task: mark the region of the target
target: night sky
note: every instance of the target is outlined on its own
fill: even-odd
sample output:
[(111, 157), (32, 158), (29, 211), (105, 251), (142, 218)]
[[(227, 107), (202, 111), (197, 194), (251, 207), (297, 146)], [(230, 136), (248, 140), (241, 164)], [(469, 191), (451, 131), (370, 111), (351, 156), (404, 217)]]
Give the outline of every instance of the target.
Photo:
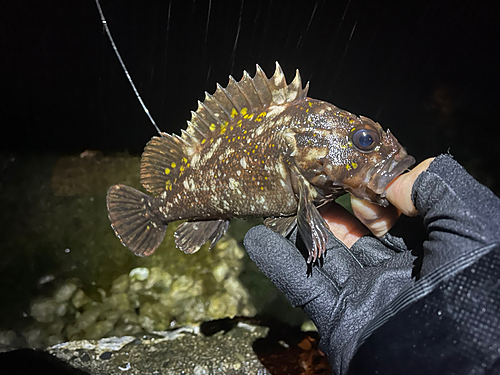
[[(297, 67), (304, 81), (310, 80), (309, 96), (330, 102), (354, 113), (368, 116), (390, 129), (418, 160), (449, 150), (464, 164), (476, 166), (478, 175), (496, 175), (500, 102), (498, 92), (500, 80), (498, 6), (489, 1), (339, 1), (158, 1), (102, 0), (101, 4), (118, 48), (150, 112), (162, 130), (179, 133), (206, 91), (213, 93), (217, 81), (225, 87), (229, 73), (239, 80), (244, 69), (254, 76), (257, 62), (269, 76), (274, 72), (274, 62), (278, 60), (290, 82)], [(109, 153), (126, 150), (137, 155), (155, 131), (134, 95), (105, 35), (94, 0), (67, 1), (18, 0), (2, 2), (0, 6), (0, 71), (1, 83), (0, 120), (1, 126), (0, 151), (14, 153), (79, 153), (88, 149)]]

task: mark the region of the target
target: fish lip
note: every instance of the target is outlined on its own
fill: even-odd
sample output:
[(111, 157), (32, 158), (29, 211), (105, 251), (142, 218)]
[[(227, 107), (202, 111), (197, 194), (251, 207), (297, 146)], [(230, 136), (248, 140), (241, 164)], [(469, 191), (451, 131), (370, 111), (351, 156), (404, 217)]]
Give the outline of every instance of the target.
[(384, 198), (387, 185), (404, 172), (408, 168), (412, 166), (416, 161), (414, 157), (408, 154), (404, 148), (402, 148), (396, 153), (395, 153), (382, 164), (384, 165), (376, 165), (372, 170), (370, 174), (371, 175), (368, 187), (371, 190), (382, 198)]

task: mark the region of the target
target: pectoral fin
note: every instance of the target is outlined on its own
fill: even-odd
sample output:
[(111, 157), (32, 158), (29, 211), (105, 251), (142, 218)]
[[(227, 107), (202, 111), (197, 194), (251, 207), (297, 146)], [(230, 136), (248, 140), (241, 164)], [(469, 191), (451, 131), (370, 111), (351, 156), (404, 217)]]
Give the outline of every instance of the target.
[(210, 249), (214, 247), (220, 239), (227, 231), (230, 222), (226, 220), (211, 220), (209, 221), (203, 221), (185, 222), (180, 225), (179, 226), (174, 234), (176, 246), (185, 253), (188, 254), (194, 253), (198, 251), (202, 245), (209, 241), (211, 241)]
[(325, 221), (312, 201), (310, 191), (312, 188), (302, 175), (298, 175), (299, 200), (297, 216), (298, 231), (309, 253), (309, 256), (307, 260), (308, 263), (314, 262), (325, 253), (328, 236), (328, 227)]

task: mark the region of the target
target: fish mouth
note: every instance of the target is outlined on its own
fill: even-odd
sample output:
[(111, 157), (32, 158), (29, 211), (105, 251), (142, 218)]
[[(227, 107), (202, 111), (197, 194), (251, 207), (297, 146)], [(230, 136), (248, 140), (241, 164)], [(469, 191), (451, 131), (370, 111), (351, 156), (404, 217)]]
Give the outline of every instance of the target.
[(404, 148), (402, 148), (397, 152), (392, 155), (382, 163), (377, 163), (368, 174), (369, 182), (367, 186), (373, 193), (380, 197), (377, 203), (384, 206), (388, 205), (388, 201), (385, 198), (385, 193), (387, 185), (406, 170), (413, 165), (416, 161), (414, 157), (408, 154)]

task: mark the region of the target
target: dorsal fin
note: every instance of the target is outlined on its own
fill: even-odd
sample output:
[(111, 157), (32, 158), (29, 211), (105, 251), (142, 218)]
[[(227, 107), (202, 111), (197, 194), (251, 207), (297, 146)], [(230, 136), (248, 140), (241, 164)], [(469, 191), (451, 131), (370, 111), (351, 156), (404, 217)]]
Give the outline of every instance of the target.
[(293, 81), (288, 85), (280, 65), (276, 61), (276, 69), (274, 75), (269, 79), (257, 64), (256, 73), (252, 79), (245, 70), (242, 79), (238, 82), (230, 75), (228, 86), (224, 88), (217, 84), (217, 88), (213, 95), (206, 93), (204, 102), (198, 101), (198, 108), (193, 114), (186, 130), (182, 130), (180, 136), (161, 133), (161, 137), (153, 137), (146, 146), (141, 158), (141, 183), (151, 194), (158, 195), (165, 190), (171, 190), (173, 185), (192, 161), (194, 166), (199, 158), (194, 157), (218, 135), (223, 134), (227, 126), (239, 117), (249, 118), (260, 117), (256, 114), (263, 113), (269, 107), (293, 102), (305, 98), (308, 90), (308, 84), (303, 88), (298, 69)]
[(186, 152), (190, 145), (189, 138), (192, 138), (183, 131), (182, 134), (187, 139), (184, 139), (176, 135), (171, 135), (162, 132), (161, 138), (156, 136), (151, 139), (146, 146), (141, 158), (140, 176), (142, 185), (151, 193), (158, 196), (164, 190), (170, 190), (178, 177), (189, 167), (189, 161)]
[(204, 140), (211, 139), (215, 130), (228, 125), (236, 115), (242, 112), (259, 113), (266, 108), (275, 105), (281, 105), (306, 98), (308, 88), (308, 84), (303, 88), (298, 69), (293, 81), (287, 85), (283, 72), (278, 62), (276, 62), (276, 69), (272, 77), (268, 78), (259, 65), (256, 65), (256, 74), (252, 79), (245, 70), (242, 79), (238, 82), (230, 75), (228, 86), (224, 88), (217, 84), (217, 90), (211, 95), (205, 92), (205, 100), (198, 103), (198, 107), (188, 122), (188, 127), (182, 137), (186, 140), (191, 137), (197, 140), (196, 144), (201, 144)]

